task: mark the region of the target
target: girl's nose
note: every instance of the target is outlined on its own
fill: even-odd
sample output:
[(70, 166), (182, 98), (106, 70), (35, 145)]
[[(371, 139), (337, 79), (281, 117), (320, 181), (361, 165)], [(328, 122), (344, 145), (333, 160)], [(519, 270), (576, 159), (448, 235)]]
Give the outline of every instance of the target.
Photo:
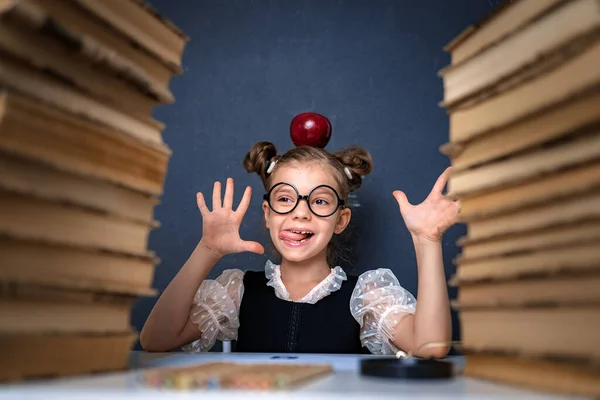
[(309, 219), (311, 215), (310, 209), (309, 209), (307, 201), (305, 199), (301, 199), (297, 205), (293, 212), (293, 216), (294, 218), (305, 219)]

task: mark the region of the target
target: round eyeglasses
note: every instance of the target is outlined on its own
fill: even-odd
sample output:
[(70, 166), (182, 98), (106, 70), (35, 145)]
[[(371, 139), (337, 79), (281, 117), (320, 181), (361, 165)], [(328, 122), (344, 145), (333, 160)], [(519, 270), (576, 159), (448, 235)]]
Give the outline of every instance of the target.
[(338, 193), (331, 186), (325, 185), (321, 185), (317, 186), (310, 191), (308, 195), (300, 195), (296, 187), (289, 183), (285, 182), (281, 182), (274, 185), (263, 197), (273, 211), (278, 214), (287, 214), (292, 212), (298, 205), (301, 199), (306, 200), (310, 211), (315, 215), (319, 217), (328, 217), (334, 214), (340, 206), (344, 206), (344, 200), (340, 199)]

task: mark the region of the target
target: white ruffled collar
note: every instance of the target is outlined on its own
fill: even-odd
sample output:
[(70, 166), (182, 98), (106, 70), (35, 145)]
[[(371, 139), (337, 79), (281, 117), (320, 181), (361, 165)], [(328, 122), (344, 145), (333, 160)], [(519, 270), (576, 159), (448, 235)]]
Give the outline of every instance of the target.
[[(305, 303), (314, 304), (323, 298), (340, 289), (343, 281), (347, 280), (347, 275), (340, 266), (332, 267), (330, 274), (324, 279), (307, 294), (302, 298), (296, 301), (298, 303)], [(289, 294), (282, 281), (281, 276), (280, 266), (268, 260), (265, 266), (265, 276), (269, 279), (267, 286), (273, 287), (277, 297), (283, 300), (292, 301), (289, 296)]]

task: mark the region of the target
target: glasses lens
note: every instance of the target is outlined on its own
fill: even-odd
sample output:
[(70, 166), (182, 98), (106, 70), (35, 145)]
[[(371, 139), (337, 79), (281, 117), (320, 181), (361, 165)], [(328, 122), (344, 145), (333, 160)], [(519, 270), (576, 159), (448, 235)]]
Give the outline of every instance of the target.
[(281, 213), (285, 213), (289, 212), (293, 209), (296, 204), (297, 200), (297, 194), (293, 187), (287, 184), (279, 184), (278, 186), (274, 187), (270, 194), (269, 201), (272, 208), (275, 212)]
[[(322, 186), (313, 190), (308, 201), (310, 208), (315, 215), (325, 217), (331, 215), (337, 210), (338, 204), (338, 198), (336, 192), (331, 188)], [(284, 214), (292, 211), (296, 206), (298, 195), (294, 187), (288, 184), (282, 183), (276, 186), (271, 190), (269, 200), (271, 208), (278, 213)]]
[(317, 187), (311, 194), (309, 200), (310, 207), (315, 214), (319, 216), (328, 216), (335, 212), (338, 206), (338, 198), (334, 190), (328, 187)]

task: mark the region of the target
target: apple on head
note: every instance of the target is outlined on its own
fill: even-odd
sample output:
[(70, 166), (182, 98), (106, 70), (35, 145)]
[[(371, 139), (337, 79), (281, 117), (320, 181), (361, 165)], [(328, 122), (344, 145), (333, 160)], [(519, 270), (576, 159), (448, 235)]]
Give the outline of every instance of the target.
[(291, 139), (295, 146), (310, 146), (314, 147), (325, 148), (331, 137), (332, 128), (329, 120), (324, 116), (317, 113), (308, 112), (299, 114), (292, 119), (290, 127), (290, 133)]

